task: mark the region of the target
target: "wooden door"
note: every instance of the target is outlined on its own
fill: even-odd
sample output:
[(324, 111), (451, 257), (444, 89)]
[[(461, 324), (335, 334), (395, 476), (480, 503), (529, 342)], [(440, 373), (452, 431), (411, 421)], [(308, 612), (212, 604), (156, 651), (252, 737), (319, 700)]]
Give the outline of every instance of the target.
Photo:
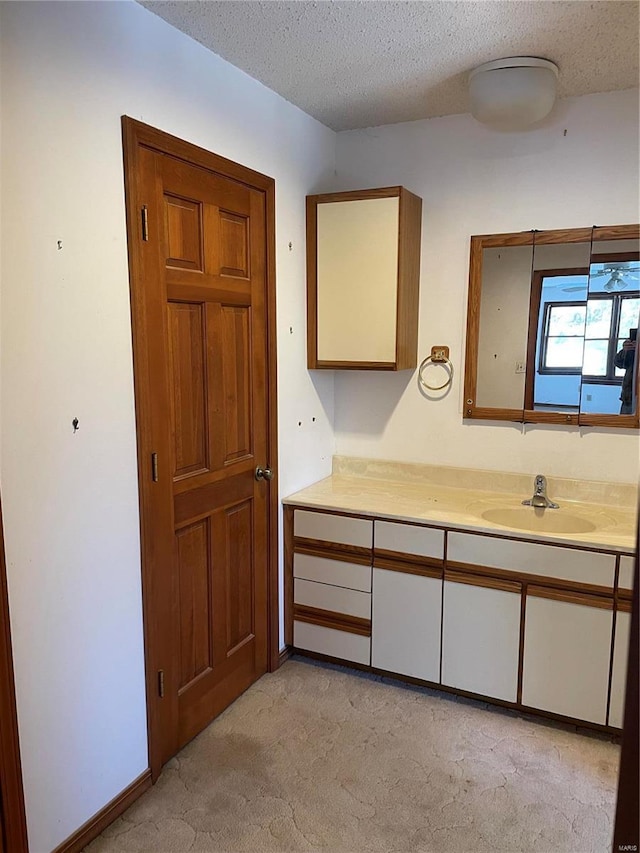
[(137, 123), (124, 120), (125, 133), (140, 486), (142, 503), (143, 569), (151, 763), (153, 773), (270, 667), (277, 652), (277, 597), (273, 595), (275, 482), (256, 478), (256, 468), (275, 467), (275, 366), (272, 351), (273, 302), (269, 268), (268, 191), (274, 189), (272, 181)]
[(14, 687), (14, 679), (4, 545), (2, 515), (2, 510), (0, 505), (0, 853), (26, 853), (28, 848), (17, 717)]

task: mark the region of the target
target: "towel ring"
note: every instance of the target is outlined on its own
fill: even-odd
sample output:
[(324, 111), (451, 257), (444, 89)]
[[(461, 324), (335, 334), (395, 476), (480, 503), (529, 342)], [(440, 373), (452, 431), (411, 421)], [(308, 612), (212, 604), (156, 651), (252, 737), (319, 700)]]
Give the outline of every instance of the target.
[[(419, 369), (419, 381), (423, 387), (431, 391), (439, 391), (444, 389), (451, 385), (454, 373), (454, 368), (452, 362), (446, 357), (434, 358), (434, 355), (429, 355), (421, 362)], [(423, 372), (429, 363), (438, 364), (442, 364), (449, 372), (448, 378), (441, 386), (431, 386), (423, 379)]]

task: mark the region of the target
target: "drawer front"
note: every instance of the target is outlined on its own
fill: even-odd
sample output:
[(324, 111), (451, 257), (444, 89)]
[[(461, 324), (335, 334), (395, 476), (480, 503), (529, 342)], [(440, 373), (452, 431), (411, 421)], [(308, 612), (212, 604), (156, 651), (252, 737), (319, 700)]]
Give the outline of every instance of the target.
[(367, 548), (372, 548), (373, 524), (372, 520), (360, 519), (337, 515), (330, 515), (325, 513), (296, 510), (294, 517), (294, 536)]
[(456, 562), (495, 568), (606, 587), (613, 587), (615, 572), (615, 556), (611, 554), (602, 554), (527, 542), (452, 532), (448, 537), (447, 562)]
[(419, 556), (443, 559), (444, 553), (444, 531), (426, 527), (382, 521), (375, 521), (374, 547), (377, 549)]
[(294, 553), (294, 578), (298, 578), (366, 592), (371, 592), (371, 566), (355, 564), (338, 560), (298, 553)]
[(631, 591), (633, 588), (633, 582), (635, 558), (628, 556), (621, 556), (620, 559), (618, 585), (620, 589)]
[(294, 648), (311, 651), (321, 654), (366, 665), (370, 665), (370, 652), (371, 642), (370, 637), (361, 636), (356, 634), (302, 622), (295, 620), (294, 625)]
[(301, 579), (294, 579), (294, 603), (306, 606), (348, 615), (364, 619), (371, 619), (371, 595), (368, 593)]

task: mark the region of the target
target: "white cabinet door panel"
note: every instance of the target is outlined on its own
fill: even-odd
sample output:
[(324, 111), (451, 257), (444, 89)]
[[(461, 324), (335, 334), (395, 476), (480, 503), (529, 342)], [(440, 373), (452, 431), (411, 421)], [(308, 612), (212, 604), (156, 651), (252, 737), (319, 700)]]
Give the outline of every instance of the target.
[(373, 525), (372, 520), (315, 512), (296, 510), (294, 516), (294, 536), (368, 548), (372, 547)]
[(335, 612), (365, 619), (371, 619), (371, 595), (367, 593), (300, 579), (294, 579), (294, 603), (297, 604)]
[(420, 556), (442, 559), (444, 555), (444, 531), (432, 528), (376, 520), (374, 535), (374, 548)]
[(371, 566), (351, 563), (325, 557), (319, 557), (306, 554), (294, 553), (294, 577), (348, 588), (365, 592), (371, 592)]
[(620, 556), (619, 578), (618, 583), (619, 588), (627, 590), (633, 590), (633, 582), (635, 558), (628, 556)]
[(444, 586), (442, 683), (448, 686), (512, 702), (517, 701), (517, 693), (521, 600), (520, 593), (453, 582), (446, 580)]
[(442, 580), (423, 576), (374, 568), (373, 573), (372, 660), (372, 665), (377, 668), (439, 683)]
[(612, 629), (612, 610), (527, 595), (526, 605), (522, 703), (527, 706), (590, 722), (605, 724)]
[(590, 584), (609, 587), (613, 586), (615, 574), (615, 555), (606, 554), (542, 544), (455, 532), (451, 532), (448, 537), (447, 558), (450, 561), (504, 569)]
[(363, 636), (348, 632), (307, 623), (296, 620), (294, 624), (294, 647), (366, 665), (370, 665), (370, 650), (371, 644), (370, 637)]
[(618, 611), (616, 619), (610, 705), (608, 725), (622, 729), (623, 722), (626, 687), (627, 664), (630, 634), (631, 617), (630, 613)]

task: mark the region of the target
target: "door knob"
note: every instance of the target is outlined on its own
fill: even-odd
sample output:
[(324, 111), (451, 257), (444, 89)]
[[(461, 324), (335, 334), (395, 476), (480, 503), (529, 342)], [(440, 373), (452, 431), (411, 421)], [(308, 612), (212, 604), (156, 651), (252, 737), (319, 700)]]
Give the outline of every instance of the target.
[(255, 480), (265, 480), (270, 481), (274, 478), (274, 473), (269, 467), (265, 468), (257, 467), (255, 470)]

